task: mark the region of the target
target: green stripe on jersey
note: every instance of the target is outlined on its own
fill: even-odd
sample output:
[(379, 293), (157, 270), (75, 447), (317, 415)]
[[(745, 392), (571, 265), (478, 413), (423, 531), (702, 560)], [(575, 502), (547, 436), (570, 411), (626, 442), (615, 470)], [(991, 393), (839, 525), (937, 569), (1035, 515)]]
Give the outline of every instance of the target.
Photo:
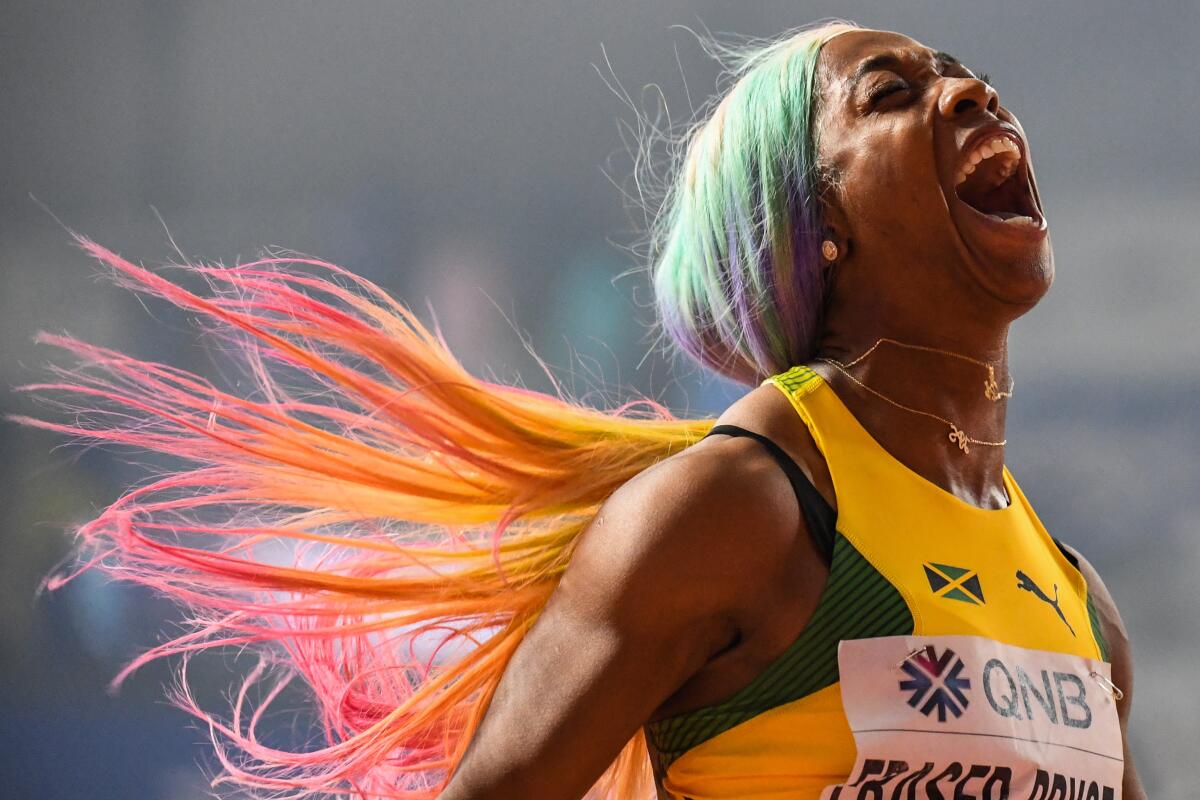
[(1093, 600), (1093, 595), (1089, 589), (1086, 598), (1086, 606), (1093, 635), (1100, 651), (1101, 659), (1106, 662), (1110, 662), (1111, 660), (1109, 647), (1102, 628), (1098, 613)]
[(720, 703), (650, 723), (646, 727), (663, 769), (688, 750), (768, 710), (802, 698), (838, 682), (838, 645), (841, 640), (912, 634), (915, 627), (912, 614), (899, 592), (839, 533), (835, 539), (831, 571), (818, 605), (805, 629), (794, 642), (749, 684)]
[(813, 370), (806, 366), (798, 365), (773, 377), (790, 392), (794, 393), (819, 377)]

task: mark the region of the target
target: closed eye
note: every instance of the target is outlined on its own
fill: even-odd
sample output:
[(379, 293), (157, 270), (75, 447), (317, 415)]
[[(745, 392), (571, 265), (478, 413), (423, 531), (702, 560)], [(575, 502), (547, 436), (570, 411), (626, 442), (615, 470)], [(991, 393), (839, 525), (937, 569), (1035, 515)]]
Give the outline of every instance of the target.
[(884, 83), (874, 89), (869, 96), (870, 103), (873, 105), (881, 101), (885, 98), (891, 95), (904, 90), (908, 88), (908, 83), (901, 79), (895, 79)]

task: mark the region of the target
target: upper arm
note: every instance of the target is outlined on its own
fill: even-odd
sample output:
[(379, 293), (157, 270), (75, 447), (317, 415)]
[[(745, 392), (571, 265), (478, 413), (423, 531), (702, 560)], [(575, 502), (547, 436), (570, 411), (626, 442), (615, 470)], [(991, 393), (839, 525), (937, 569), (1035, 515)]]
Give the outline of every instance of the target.
[(1132, 706), (1134, 682), (1133, 673), (1133, 661), (1128, 634), (1112, 596), (1095, 568), (1073, 548), (1067, 547), (1078, 560), (1080, 570), (1086, 581), (1098, 616), (1102, 633), (1107, 643), (1111, 665), (1112, 681), (1123, 694), (1116, 702), (1124, 746), (1125, 772), (1122, 795), (1127, 800), (1144, 800), (1146, 795), (1138, 776), (1129, 745), (1128, 722)]
[(716, 447), (706, 453), (668, 459), (629, 482), (610, 497), (581, 536), (559, 586), (513, 656), (471, 744), (443, 796), (444, 800), (474, 798), (579, 798), (659, 705), (737, 635), (740, 610), (753, 601), (754, 584), (747, 579), (779, 557), (768, 542), (750, 540), (778, 528), (764, 523), (780, 513), (753, 470), (733, 469), (713, 457)]

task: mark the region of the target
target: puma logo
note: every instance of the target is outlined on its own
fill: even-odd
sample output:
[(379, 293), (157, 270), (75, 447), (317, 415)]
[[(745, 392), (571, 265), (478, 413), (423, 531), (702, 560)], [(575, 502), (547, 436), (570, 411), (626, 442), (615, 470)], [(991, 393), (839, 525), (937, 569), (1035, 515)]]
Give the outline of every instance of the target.
[(1054, 583), (1054, 600), (1050, 599), (1038, 585), (1024, 572), (1017, 570), (1016, 575), (1018, 580), (1017, 589), (1028, 591), (1044, 602), (1053, 607), (1059, 617), (1071, 632), (1072, 636), (1076, 636), (1074, 629), (1066, 619), (1059, 605), (1058, 588)]

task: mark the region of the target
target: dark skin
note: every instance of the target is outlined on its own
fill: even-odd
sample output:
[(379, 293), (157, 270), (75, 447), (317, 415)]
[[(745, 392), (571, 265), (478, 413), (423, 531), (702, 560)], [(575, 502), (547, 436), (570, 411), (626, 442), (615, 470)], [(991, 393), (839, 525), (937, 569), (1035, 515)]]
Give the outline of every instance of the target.
[[(512, 659), (473, 742), (440, 800), (572, 800), (581, 797), (638, 729), (649, 721), (719, 702), (752, 680), (799, 635), (817, 604), (827, 573), (810, 540), (787, 478), (759, 444), (748, 439), (714, 436), (646, 470), (611, 495), (582, 537), (560, 585)], [(1052, 282), (1053, 261), (1044, 223), (1014, 230), (997, 227), (959, 199), (953, 186), (966, 149), (987, 126), (1007, 122), (1023, 149), (1022, 169), (1028, 169), (1028, 149), (1016, 119), (1000, 105), (995, 91), (961, 65), (900, 34), (856, 30), (826, 43), (818, 66), (823, 100), (817, 122), (820, 158), (838, 179), (823, 195), (827, 236), (839, 250), (819, 355), (847, 361), (883, 337), (948, 350), (995, 364), (1001, 385), (1007, 382), (1007, 334), (1012, 322), (1036, 303)], [(889, 405), (819, 360), (812, 364), (869, 432), (901, 463), (967, 503), (991, 509), (1006, 505), (1003, 447), (973, 446), (966, 455), (947, 439), (947, 425)], [(901, 404), (938, 414), (979, 440), (1004, 440), (1004, 404), (983, 397), (983, 368), (945, 356), (884, 346), (851, 372), (857, 379)], [(801, 420), (777, 388), (753, 388), (718, 419), (765, 434), (784, 447), (834, 508), (838, 503), (824, 459)], [(1080, 559), (1112, 649), (1113, 681), (1126, 692), (1117, 709), (1124, 732), (1134, 683), (1128, 640), (1111, 596), (1091, 565)], [(1126, 740), (1125, 800), (1145, 799)], [(1031, 170), (1020, 176), (1037, 204)]]

